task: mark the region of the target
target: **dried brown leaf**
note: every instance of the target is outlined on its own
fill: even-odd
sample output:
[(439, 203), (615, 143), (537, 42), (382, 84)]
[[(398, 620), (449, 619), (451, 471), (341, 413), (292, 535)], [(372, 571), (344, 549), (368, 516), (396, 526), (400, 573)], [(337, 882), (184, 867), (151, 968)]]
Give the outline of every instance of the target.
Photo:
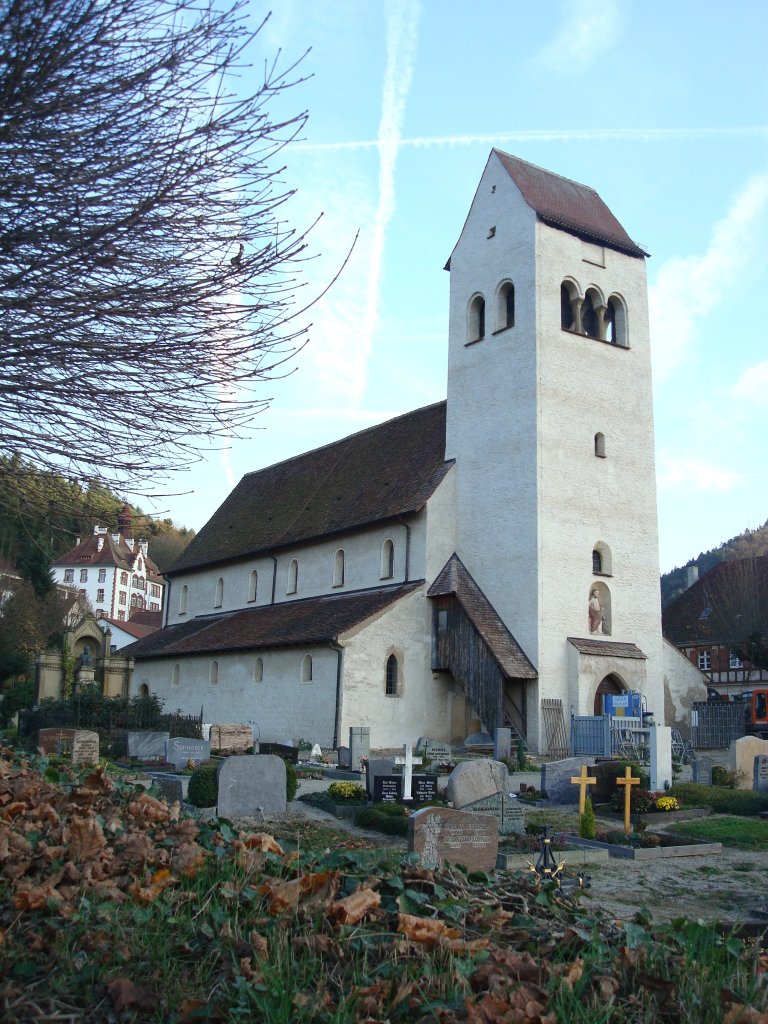
[(431, 946), (443, 938), (456, 939), (463, 937), (459, 929), (451, 928), (442, 920), (431, 918), (424, 918), (409, 914), (399, 913), (397, 931), (403, 934), (409, 940)]
[(177, 847), (173, 852), (171, 860), (171, 869), (175, 874), (190, 878), (195, 877), (206, 861), (206, 851), (195, 842), (189, 842)]
[(106, 845), (106, 840), (101, 825), (93, 818), (78, 819), (76, 817), (64, 832), (64, 839), (69, 845), (69, 854), (71, 858), (79, 862), (91, 860), (99, 856)]
[(360, 921), (373, 909), (379, 906), (381, 902), (380, 894), (369, 888), (362, 888), (349, 896), (331, 904), (328, 910), (328, 917), (337, 924), (345, 925), (356, 924)]
[(238, 842), (242, 842), (242, 847), (249, 850), (257, 850), (263, 852), (272, 852), (278, 854), (283, 854), (284, 850), (277, 840), (268, 833), (261, 832), (247, 835), (233, 845), (237, 848)]
[(129, 979), (125, 977), (118, 977), (107, 983), (106, 987), (110, 998), (116, 1011), (121, 1012), (133, 1009), (150, 1011), (155, 1009), (159, 1002), (158, 996), (149, 990), (136, 985)]
[(768, 1024), (768, 1013), (762, 1013), (755, 1008), (740, 1004), (734, 1004), (725, 1015), (723, 1018), (723, 1024)]
[(50, 883), (37, 886), (21, 886), (17, 888), (12, 900), (14, 907), (19, 910), (37, 910), (46, 906), (49, 900), (61, 903), (62, 895)]
[(257, 959), (267, 959), (269, 950), (267, 938), (253, 930), (249, 936), (249, 941), (252, 948)]

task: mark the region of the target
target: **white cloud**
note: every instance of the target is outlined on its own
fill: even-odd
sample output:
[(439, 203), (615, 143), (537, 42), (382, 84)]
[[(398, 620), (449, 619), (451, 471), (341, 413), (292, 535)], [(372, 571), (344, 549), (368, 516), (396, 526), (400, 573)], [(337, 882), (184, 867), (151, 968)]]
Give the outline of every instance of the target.
[(614, 47), (620, 38), (622, 29), (620, 5), (617, 0), (566, 0), (559, 29), (555, 35), (534, 57), (535, 62), (551, 73), (570, 74), (581, 71), (601, 57), (603, 53)]
[(741, 483), (739, 474), (705, 460), (668, 457), (662, 457), (660, 467), (657, 473), (657, 482), (660, 490), (667, 491), (680, 488), (687, 491), (712, 492), (728, 492)]
[(758, 363), (744, 371), (730, 390), (730, 395), (736, 399), (768, 406), (768, 359)]
[(656, 383), (666, 380), (687, 356), (696, 339), (697, 321), (710, 312), (726, 299), (728, 288), (751, 257), (758, 237), (757, 220), (768, 207), (768, 175), (763, 174), (752, 177), (735, 200), (726, 216), (714, 225), (708, 249), (701, 255), (672, 259), (661, 265), (649, 290), (649, 309), (653, 347), (653, 370)]

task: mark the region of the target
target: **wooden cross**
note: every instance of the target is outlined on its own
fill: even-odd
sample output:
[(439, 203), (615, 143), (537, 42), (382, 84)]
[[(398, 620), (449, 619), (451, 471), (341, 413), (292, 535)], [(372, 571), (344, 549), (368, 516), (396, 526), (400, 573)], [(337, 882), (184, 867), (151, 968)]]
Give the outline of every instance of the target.
[(592, 776), (588, 776), (587, 772), (588, 770), (586, 765), (582, 765), (580, 776), (575, 777), (571, 777), (570, 782), (576, 785), (580, 785), (579, 808), (580, 815), (584, 814), (585, 809), (586, 793), (587, 784), (597, 784), (597, 778)]
[(403, 800), (412, 800), (412, 770), (414, 766), (421, 765), (422, 761), (420, 757), (414, 759), (411, 747), (407, 744), (403, 744), (403, 757), (396, 757), (395, 763), (403, 766)]
[(629, 834), (631, 830), (630, 819), (631, 791), (631, 786), (640, 783), (640, 779), (631, 777), (631, 769), (628, 765), (625, 770), (625, 778), (617, 777), (617, 785), (625, 786), (624, 811), (624, 827), (625, 833)]

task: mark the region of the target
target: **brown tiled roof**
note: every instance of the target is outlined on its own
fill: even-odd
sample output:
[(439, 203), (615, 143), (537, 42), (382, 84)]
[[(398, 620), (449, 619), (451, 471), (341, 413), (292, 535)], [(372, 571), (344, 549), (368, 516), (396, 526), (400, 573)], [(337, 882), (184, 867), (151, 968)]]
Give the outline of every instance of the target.
[(157, 631), (161, 625), (161, 621), (154, 625), (139, 622), (135, 622), (132, 618), (126, 621), (116, 619), (106, 616), (101, 620), (107, 622), (111, 626), (118, 628), (137, 639), (143, 638)]
[(739, 595), (751, 605), (756, 602), (758, 606), (743, 610), (752, 618), (752, 630), (761, 620), (768, 627), (768, 555), (720, 562), (668, 605), (662, 612), (662, 630), (665, 637), (678, 647), (703, 645), (728, 644), (745, 632), (735, 620), (740, 611)]
[(646, 660), (647, 656), (634, 644), (592, 639), (568, 637), (568, 641), (581, 653), (591, 655)]
[(120, 654), (139, 659), (165, 657), (325, 643), (336, 639), (342, 634), (422, 586), (423, 580), (411, 583), (346, 594), (323, 596), (195, 618), (188, 622), (166, 627), (123, 649)]
[(632, 256), (641, 257), (648, 255), (630, 237), (594, 189), (558, 175), (496, 149), (494, 152), (520, 190), (526, 202), (544, 222), (588, 240), (603, 244)]
[(162, 622), (163, 612), (155, 610), (132, 608), (129, 615), (129, 621), (135, 625), (149, 626), (155, 629), (162, 627)]
[(421, 509), (452, 465), (445, 462), (445, 401), (379, 424), (321, 448), (246, 475), (168, 571), (168, 576), (209, 564), (230, 561), (412, 513)]
[(473, 624), (485, 641), (504, 674), (511, 678), (526, 679), (538, 678), (536, 670), (455, 552), (436, 578), (427, 593), (428, 597), (454, 595)]
[[(163, 581), (157, 566), (148, 555), (144, 557), (136, 541), (132, 550), (123, 537), (118, 535), (117, 541), (113, 539), (113, 535), (108, 532), (106, 534), (90, 535), (56, 560), (53, 565), (60, 567), (116, 566), (120, 569), (132, 572), (135, 562), (140, 554), (144, 559), (149, 579)], [(100, 551), (98, 543), (100, 539), (104, 541)]]

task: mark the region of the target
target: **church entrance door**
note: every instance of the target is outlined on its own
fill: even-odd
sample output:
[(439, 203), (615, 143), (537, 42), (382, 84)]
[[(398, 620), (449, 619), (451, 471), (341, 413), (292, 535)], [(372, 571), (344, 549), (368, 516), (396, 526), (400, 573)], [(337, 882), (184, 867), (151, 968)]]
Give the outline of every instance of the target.
[(613, 674), (608, 674), (600, 683), (595, 694), (593, 714), (598, 716), (603, 714), (603, 695), (607, 694), (616, 695), (626, 692), (626, 688), (619, 678)]

